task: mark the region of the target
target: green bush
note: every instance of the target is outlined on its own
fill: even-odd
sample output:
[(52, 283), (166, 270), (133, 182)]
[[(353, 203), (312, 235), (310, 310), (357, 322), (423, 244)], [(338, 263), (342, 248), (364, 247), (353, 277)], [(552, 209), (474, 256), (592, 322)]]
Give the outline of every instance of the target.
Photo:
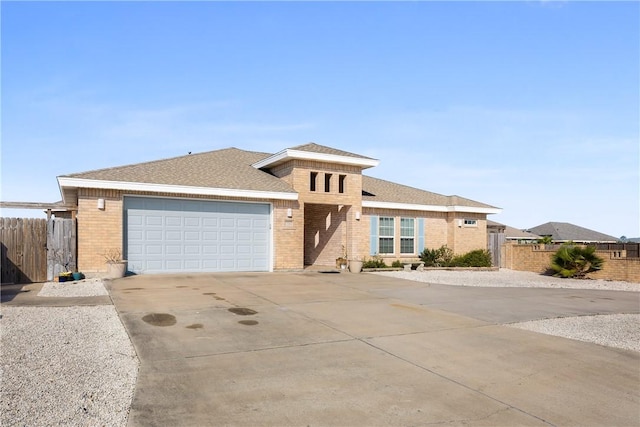
[(551, 269), (555, 272), (554, 276), (569, 278), (585, 278), (586, 274), (590, 272), (601, 270), (604, 260), (595, 254), (596, 246), (588, 246), (584, 247), (567, 244), (561, 247), (552, 257)]
[(425, 267), (444, 267), (449, 265), (453, 258), (453, 251), (444, 245), (437, 249), (424, 249), (419, 257), (421, 261), (425, 263)]
[(373, 257), (369, 259), (365, 259), (363, 262), (363, 268), (386, 268), (388, 267), (385, 263), (383, 259), (378, 255), (374, 255)]
[(450, 266), (455, 267), (492, 267), (492, 261), (490, 252), (486, 250), (482, 250), (478, 249), (459, 256), (454, 257), (452, 261), (450, 262)]
[(403, 268), (404, 266), (404, 265), (400, 260), (396, 260), (392, 263), (392, 267), (395, 268)]

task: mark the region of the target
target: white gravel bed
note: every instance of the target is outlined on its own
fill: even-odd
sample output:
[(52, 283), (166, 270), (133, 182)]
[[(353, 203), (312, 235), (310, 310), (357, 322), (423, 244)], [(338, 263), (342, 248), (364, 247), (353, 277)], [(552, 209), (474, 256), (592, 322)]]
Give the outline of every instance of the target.
[(94, 279), (84, 279), (79, 281), (57, 282), (48, 282), (44, 284), (41, 290), (37, 295), (41, 297), (82, 297), (108, 295), (101, 279), (96, 278)]
[(460, 286), (501, 287), (564, 288), (627, 291), (640, 292), (640, 283), (585, 279), (567, 279), (545, 276), (532, 272), (517, 271), (504, 269), (497, 271), (459, 271), (443, 270), (409, 271), (377, 272), (372, 274), (377, 274), (422, 282)]
[(70, 425), (97, 426), (125, 426), (133, 396), (139, 364), (134, 349), (114, 307), (110, 305), (97, 306), (51, 307), (19, 307), (3, 306), (0, 322), (2, 340), (0, 362), (2, 385), (0, 396), (0, 426)]
[(563, 337), (613, 347), (636, 351), (640, 351), (640, 314), (614, 314), (612, 315), (603, 315), (572, 317), (543, 320), (533, 321), (511, 324), (509, 326), (545, 334)]

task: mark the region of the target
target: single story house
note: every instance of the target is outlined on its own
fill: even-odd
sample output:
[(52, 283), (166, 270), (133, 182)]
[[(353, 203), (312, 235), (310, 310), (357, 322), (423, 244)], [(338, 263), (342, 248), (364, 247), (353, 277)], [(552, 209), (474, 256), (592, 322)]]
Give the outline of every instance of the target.
[(378, 160), (313, 143), (270, 154), (230, 148), (161, 160), (59, 176), (58, 181), (64, 204), (77, 207), (78, 269), (84, 272), (100, 272), (106, 269), (103, 253), (119, 248), (133, 273), (251, 271), (296, 270), (308, 265), (333, 266), (341, 255), (351, 259), (379, 255), (389, 262), (397, 259), (415, 260), (425, 247), (434, 248), (446, 245), (456, 253), (486, 248), (486, 215), (499, 213), (502, 209), (458, 196), (446, 196), (363, 175), (362, 171), (380, 164)]
[(487, 222), (487, 229), (489, 233), (501, 233), (503, 237), (502, 242), (507, 242), (520, 244), (535, 243), (542, 237), (535, 234), (493, 221), (489, 220)]

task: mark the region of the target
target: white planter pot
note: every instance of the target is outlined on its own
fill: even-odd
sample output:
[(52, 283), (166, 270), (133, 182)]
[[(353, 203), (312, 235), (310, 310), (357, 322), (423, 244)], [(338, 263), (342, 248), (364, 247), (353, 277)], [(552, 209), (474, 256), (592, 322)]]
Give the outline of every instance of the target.
[(107, 278), (112, 279), (116, 279), (124, 277), (126, 273), (127, 269), (127, 261), (125, 260), (120, 262), (107, 263)]
[(351, 260), (349, 263), (349, 268), (350, 272), (355, 273), (360, 273), (362, 269), (363, 265), (363, 261), (357, 260)]

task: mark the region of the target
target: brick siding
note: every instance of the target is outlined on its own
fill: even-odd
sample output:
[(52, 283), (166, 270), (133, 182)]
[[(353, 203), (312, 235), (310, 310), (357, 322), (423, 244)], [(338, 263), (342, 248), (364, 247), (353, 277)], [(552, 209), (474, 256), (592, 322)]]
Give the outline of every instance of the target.
[[(521, 271), (528, 271), (540, 273), (544, 273), (549, 267), (551, 263), (551, 258), (557, 249), (545, 249), (543, 245), (524, 245), (506, 244), (501, 247), (502, 255), (502, 263), (501, 267)], [(627, 281), (636, 283), (640, 283), (640, 258), (626, 258), (623, 251), (596, 251), (597, 255), (604, 259), (603, 270), (587, 274), (589, 278), (597, 279)]]

